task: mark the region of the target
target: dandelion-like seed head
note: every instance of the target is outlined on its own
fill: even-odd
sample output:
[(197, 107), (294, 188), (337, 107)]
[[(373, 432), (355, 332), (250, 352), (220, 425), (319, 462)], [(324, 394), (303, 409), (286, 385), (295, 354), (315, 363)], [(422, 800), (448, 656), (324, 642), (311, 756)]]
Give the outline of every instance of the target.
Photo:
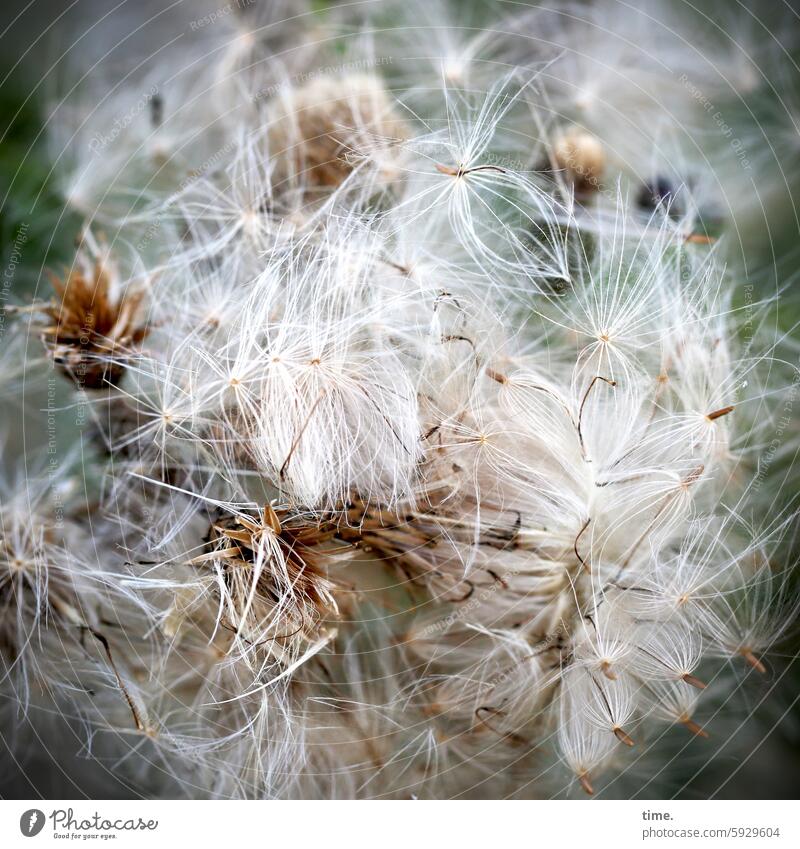
[[(72, 383), (46, 390), (53, 422), (62, 389), (81, 402), (78, 443), (85, 466), (35, 493), (4, 484), (0, 496), (0, 645), (4, 679), (32, 700), (37, 685), (59, 707), (67, 698), (90, 731), (109, 729), (116, 770), (133, 784), (204, 797), (433, 797), (611, 792), (605, 777), (664, 754), (665, 727), (695, 746), (715, 731), (708, 705), (723, 678), (743, 684), (767, 672), (799, 609), (790, 553), (794, 507), (776, 504), (772, 474), (786, 475), (797, 446), (780, 395), (795, 378), (783, 339), (764, 342), (775, 298), (736, 295), (740, 274), (724, 253), (735, 205), (723, 215), (712, 158), (701, 155), (703, 104), (722, 97), (681, 39), (672, 14), (654, 38), (651, 17), (607, 3), (496, 13), (477, 7), (456, 28), (448, 3), (351, 5), (300, 15), (284, 3), (232, 10), (228, 22), (195, 26), (170, 51), (158, 51), (106, 89), (97, 110), (62, 103), (51, 121), (69, 146), (58, 175), (66, 206), (88, 216), (73, 267), (52, 278), (52, 300), (7, 310), (10, 316), (33, 312), (45, 352)], [(13, 336), (4, 394), (44, 373)], [(745, 95), (761, 84), (709, 46)], [(64, 436), (54, 425), (45, 450), (57, 460)], [(88, 219), (114, 234), (111, 243), (93, 237)], [(410, 26), (386, 26), (387, 13)]]

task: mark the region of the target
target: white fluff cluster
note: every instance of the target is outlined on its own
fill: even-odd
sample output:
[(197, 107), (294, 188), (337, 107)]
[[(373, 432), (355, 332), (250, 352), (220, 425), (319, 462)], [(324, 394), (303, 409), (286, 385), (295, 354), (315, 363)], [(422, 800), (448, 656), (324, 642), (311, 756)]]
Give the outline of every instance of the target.
[[(710, 92), (715, 82), (678, 39), (660, 45), (642, 17), (603, 3), (491, 16), (475, 27), (460, 26), (459, 9), (425, 0), (314, 12), (252, 2), (193, 28), (98, 100), (91, 89), (54, 109), (66, 204), (84, 218), (78, 263), (57, 280), (56, 298), (25, 317), (72, 383), (88, 418), (81, 435), (82, 466), (35, 497), (18, 484), (3, 495), (0, 587), (3, 682), (27, 704), (42, 684), (97, 737), (112, 737), (115, 769), (146, 792), (207, 797), (352, 797), (551, 796), (581, 785), (589, 793), (653, 752), (669, 724), (706, 737), (702, 706), (712, 691), (728, 695), (732, 680), (767, 672), (766, 654), (791, 626), (798, 604), (781, 544), (794, 513), (767, 503), (758, 460), (779, 412), (786, 381), (773, 344), (760, 341), (770, 299), (740, 306), (736, 271), (725, 269), (726, 216), (713, 189), (713, 164), (685, 144), (705, 111), (679, 75)], [(51, 523), (53, 496), (63, 500), (61, 521)]]

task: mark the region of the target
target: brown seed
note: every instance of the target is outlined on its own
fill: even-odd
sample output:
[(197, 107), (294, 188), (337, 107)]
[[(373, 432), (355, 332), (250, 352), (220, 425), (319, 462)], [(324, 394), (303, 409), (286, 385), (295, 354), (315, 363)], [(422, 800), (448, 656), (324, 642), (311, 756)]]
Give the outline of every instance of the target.
[(600, 665), (602, 673), (610, 680), (617, 680), (617, 675), (613, 671), (611, 663), (607, 660), (603, 660)]
[(699, 725), (688, 717), (680, 720), (690, 732), (699, 737), (708, 738), (709, 734)]
[(741, 649), (740, 653), (748, 664), (762, 675), (766, 673), (766, 668), (762, 662), (756, 657), (750, 649)]
[(707, 414), (706, 418), (710, 421), (713, 421), (728, 414), (734, 410), (734, 406), (728, 406)]
[(620, 742), (627, 746), (632, 747), (635, 745), (634, 741), (621, 727), (616, 727), (612, 730), (614, 734)]

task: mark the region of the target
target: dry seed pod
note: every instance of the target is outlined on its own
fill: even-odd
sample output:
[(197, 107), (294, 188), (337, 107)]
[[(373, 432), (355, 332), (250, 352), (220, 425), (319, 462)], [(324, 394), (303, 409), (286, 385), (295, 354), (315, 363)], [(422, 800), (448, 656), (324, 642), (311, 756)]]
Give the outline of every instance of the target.
[(125, 371), (122, 362), (147, 335), (148, 329), (141, 316), (141, 305), (145, 294), (144, 290), (126, 291), (120, 295), (115, 290), (116, 271), (110, 261), (97, 258), (93, 263), (79, 262), (63, 279), (51, 273), (50, 278), (56, 296), (49, 303), (42, 306), (41, 311), (51, 322), (40, 331), (43, 341), (64, 373), (71, 377), (79, 386), (89, 389), (101, 388), (105, 383), (117, 384)]
[(385, 88), (377, 77), (364, 74), (352, 74), (337, 78), (321, 77), (301, 87), (280, 95), (272, 105), (270, 140), (273, 154), (279, 158), (279, 169), (287, 172), (284, 176), (297, 175), (309, 193), (322, 189), (333, 189), (340, 185), (353, 170), (355, 164), (361, 157), (377, 161), (387, 182), (391, 181), (394, 171), (391, 166), (393, 149), (392, 143), (408, 138), (408, 129), (397, 113)]
[(206, 552), (190, 561), (197, 567), (214, 569), (223, 585), (224, 617), (223, 626), (234, 633), (243, 656), (247, 657), (261, 650), (274, 655), (294, 655), (306, 644), (315, 640), (326, 623), (340, 616), (336, 596), (338, 585), (328, 574), (328, 566), (338, 558), (347, 557), (347, 550), (337, 551), (334, 542), (335, 526), (329, 522), (304, 520), (267, 505), (259, 516), (232, 515), (221, 517), (210, 526)]

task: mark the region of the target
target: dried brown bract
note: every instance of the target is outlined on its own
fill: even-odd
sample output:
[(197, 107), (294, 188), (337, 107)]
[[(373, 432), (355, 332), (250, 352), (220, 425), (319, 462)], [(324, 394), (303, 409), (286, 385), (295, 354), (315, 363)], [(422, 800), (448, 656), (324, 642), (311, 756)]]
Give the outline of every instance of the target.
[(258, 649), (281, 656), (317, 639), (327, 623), (339, 617), (339, 608), (336, 596), (339, 585), (328, 573), (333, 561), (347, 554), (347, 549), (334, 541), (336, 529), (333, 523), (305, 519), (267, 505), (260, 516), (230, 515), (214, 520), (208, 532), (207, 552), (193, 559), (195, 565), (212, 564), (217, 571), (217, 582), (225, 611), (220, 623), (235, 634), (245, 655)]
[(124, 362), (147, 335), (149, 330), (143, 320), (141, 307), (145, 294), (144, 289), (126, 290), (121, 294), (116, 291), (116, 271), (111, 261), (98, 258), (91, 262), (78, 264), (63, 277), (50, 273), (54, 296), (50, 302), (42, 306), (41, 311), (51, 322), (40, 331), (42, 338), (58, 366), (80, 386), (89, 389), (101, 388), (105, 383), (118, 384), (124, 373)]

